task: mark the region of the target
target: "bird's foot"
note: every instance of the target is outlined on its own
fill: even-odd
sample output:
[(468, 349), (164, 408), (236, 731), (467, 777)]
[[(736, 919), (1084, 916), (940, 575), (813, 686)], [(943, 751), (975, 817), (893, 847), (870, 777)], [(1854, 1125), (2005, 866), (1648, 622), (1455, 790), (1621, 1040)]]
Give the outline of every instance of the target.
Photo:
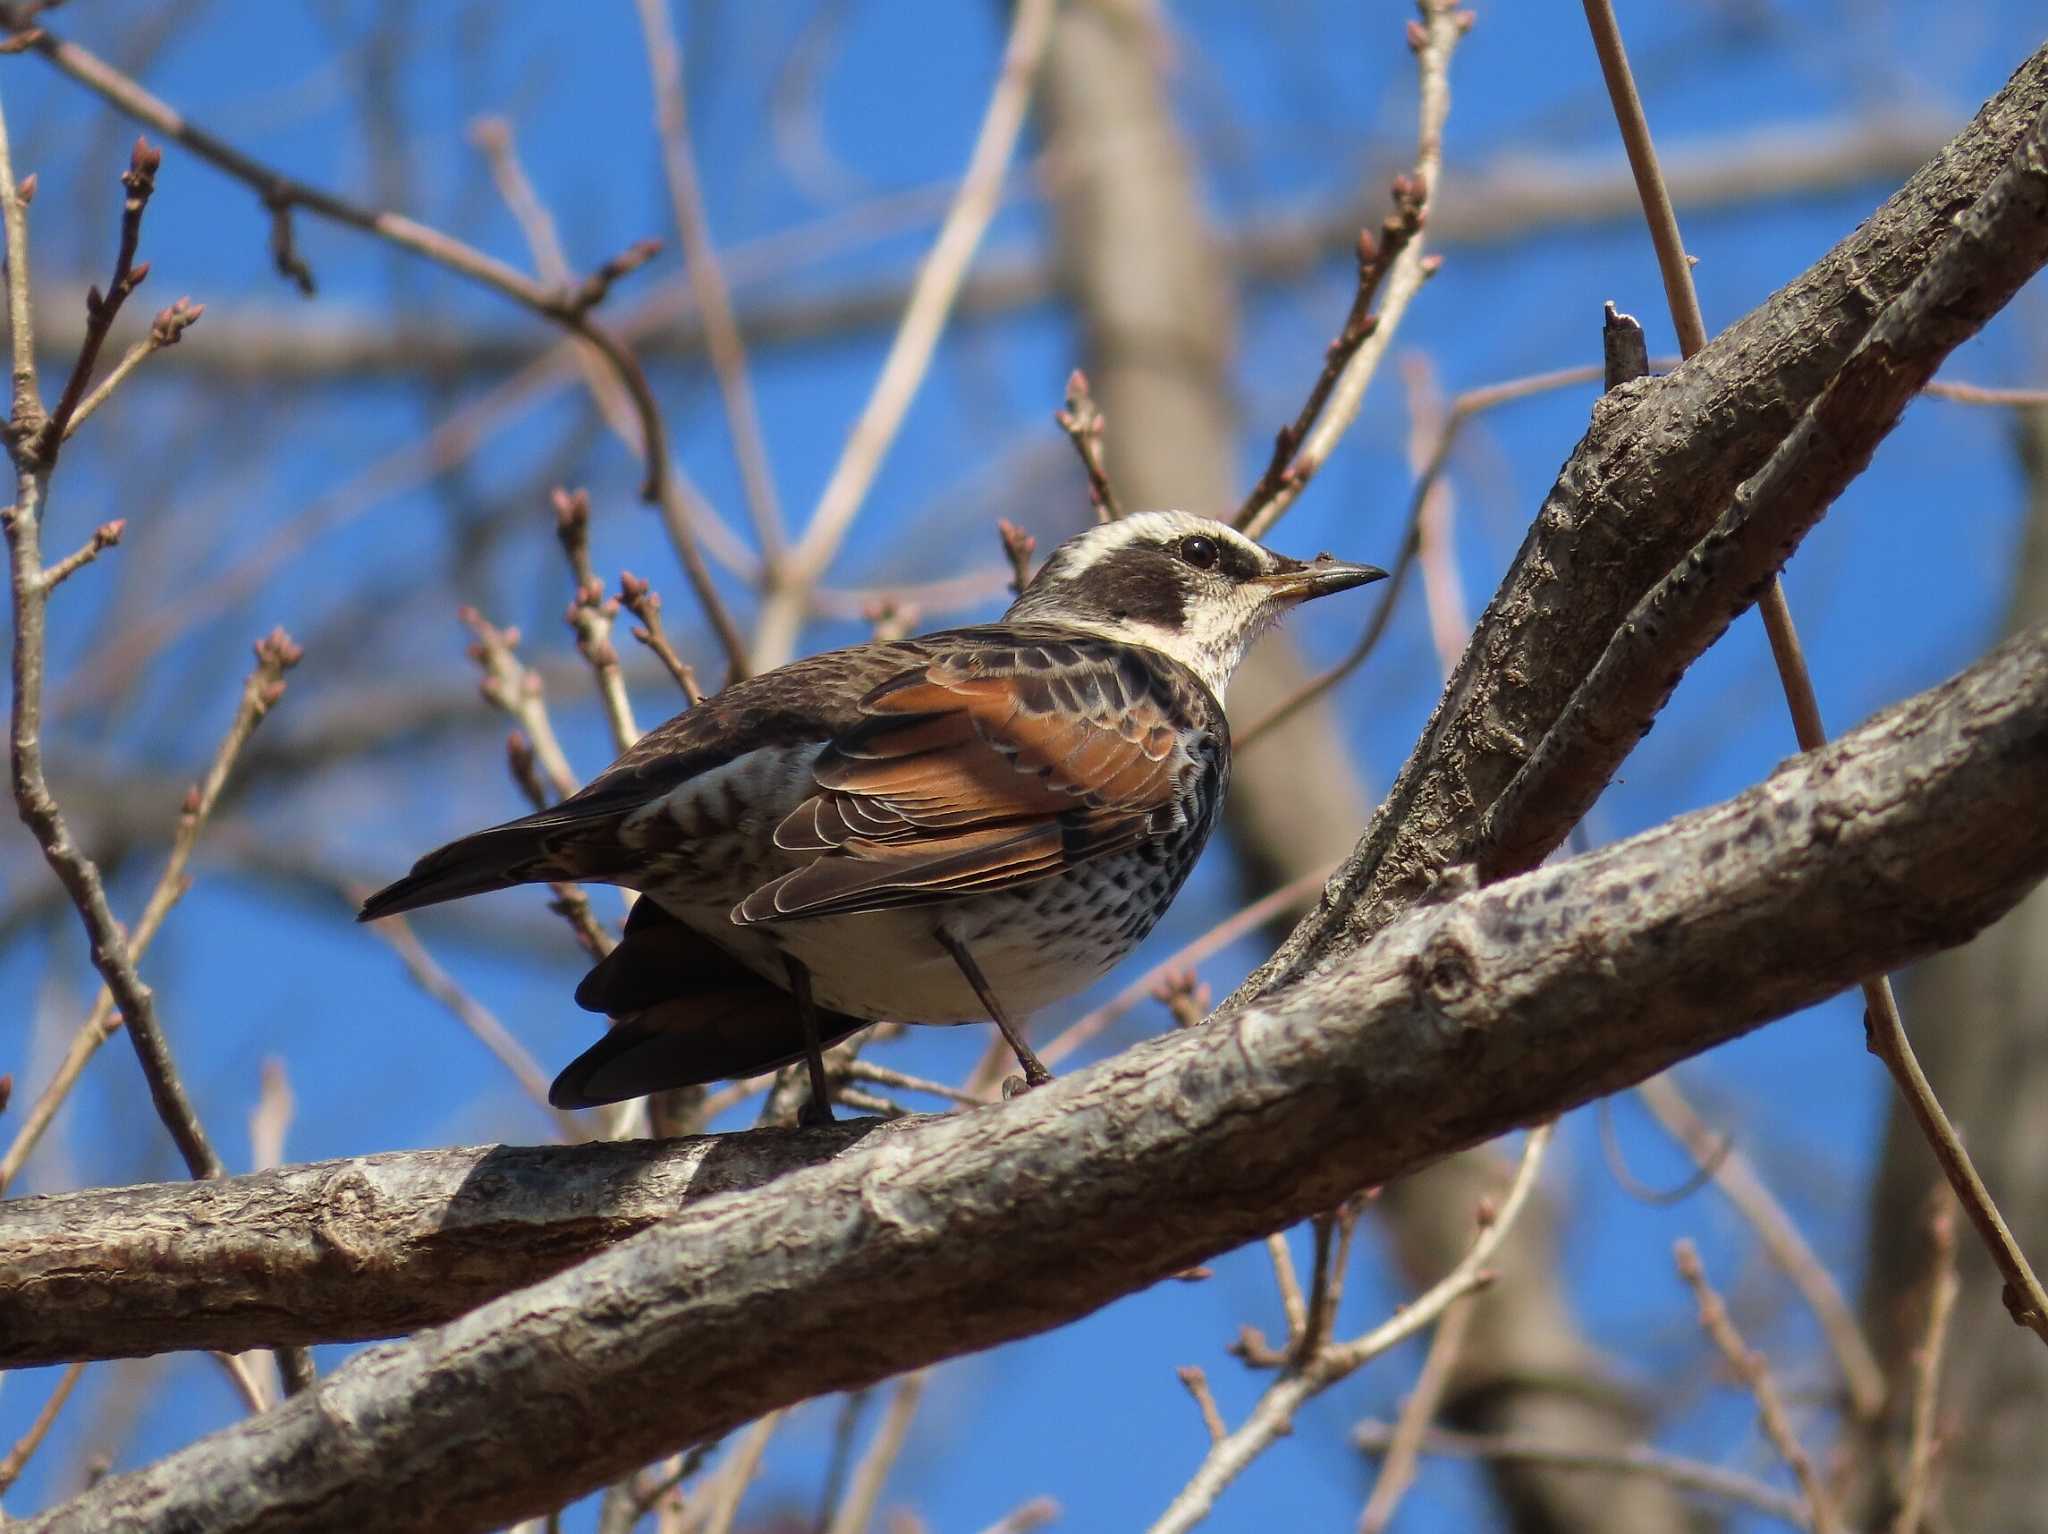
[(799, 1127), (815, 1127), (831, 1125), (837, 1121), (829, 1100), (814, 1094), (807, 1097), (797, 1116)]

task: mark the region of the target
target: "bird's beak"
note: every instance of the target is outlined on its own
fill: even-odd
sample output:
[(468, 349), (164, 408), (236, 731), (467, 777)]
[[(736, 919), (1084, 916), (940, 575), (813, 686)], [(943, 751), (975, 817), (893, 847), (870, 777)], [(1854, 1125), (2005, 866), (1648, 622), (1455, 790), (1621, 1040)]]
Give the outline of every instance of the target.
[(1336, 560), (1327, 555), (1319, 555), (1314, 561), (1283, 560), (1281, 569), (1257, 579), (1275, 600), (1291, 604), (1365, 585), (1386, 578), (1389, 572), (1373, 566)]

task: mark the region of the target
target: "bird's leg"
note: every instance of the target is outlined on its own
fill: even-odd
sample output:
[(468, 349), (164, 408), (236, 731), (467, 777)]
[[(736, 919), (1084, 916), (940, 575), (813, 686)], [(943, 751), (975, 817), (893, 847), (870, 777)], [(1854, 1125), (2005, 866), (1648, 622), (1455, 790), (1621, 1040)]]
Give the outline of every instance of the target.
[(803, 1036), (811, 1094), (798, 1116), (799, 1124), (809, 1126), (832, 1124), (835, 1120), (830, 1101), (828, 1081), (822, 1057), (821, 1034), (808, 971), (800, 961), (785, 954), (784, 959), (791, 992), (797, 1003)]
[(1051, 1073), (1031, 1048), (996, 998), (985, 976), (962, 940), (942, 926), (936, 929), (937, 939), (953, 959), (1013, 1051), (1023, 1070), (1026, 1088), (1041, 1086), (1053, 1079)]

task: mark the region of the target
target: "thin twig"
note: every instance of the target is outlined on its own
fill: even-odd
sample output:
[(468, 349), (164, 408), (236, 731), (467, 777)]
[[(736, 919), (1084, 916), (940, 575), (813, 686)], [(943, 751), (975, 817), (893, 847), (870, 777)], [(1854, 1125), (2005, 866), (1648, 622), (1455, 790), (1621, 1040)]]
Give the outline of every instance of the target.
[[(395, 212), (369, 209), (280, 173), (202, 128), (88, 50), (41, 30), (28, 47), (129, 117), (147, 124), (254, 190), (271, 215), (273, 256), (279, 269), (310, 295), (313, 275), (295, 246), (291, 215), (298, 209), (377, 237), (480, 284), (550, 320), (597, 350), (631, 400), (639, 425), (644, 471), (642, 499), (658, 507), (699, 604), (727, 652), (734, 675), (747, 674), (747, 646), (708, 573), (696, 541), (691, 512), (670, 463), (662, 415), (655, 394), (633, 352), (590, 313), (619, 278), (647, 262), (659, 244), (642, 241), (580, 281), (549, 286), (453, 237)], [(0, 3), (0, 27), (20, 34), (24, 26), (22, 6)]]
[(811, 591), (843, 543), (926, 372), (970, 262), (998, 206), (1005, 173), (1018, 138), (1058, 8), (1055, 0), (1021, 0), (1015, 5), (1002, 61), (959, 191), (924, 262), (881, 371), (802, 536), (778, 572), (764, 603), (754, 652), (763, 667), (781, 664), (793, 651)]
[(949, 1084), (912, 1075), (862, 1059), (854, 1059), (844, 1065), (843, 1074), (849, 1080), (864, 1081), (902, 1091), (910, 1091), (936, 1097), (967, 1107), (983, 1106), (985, 1100)]
[[(1863, 982), (1868, 1046), (1885, 1063), (2004, 1280), (2003, 1301), (2014, 1320), (2048, 1342), (2048, 1294), (2021, 1251), (1922, 1072), (1912, 1051), (1888, 977), (1880, 975)], [(1706, 343), (1706, 330), (1676, 218), (1624, 48), (1611, 0), (1582, 0), (1653, 241), (1682, 355), (1689, 358)], [(1757, 599), (1799, 746), (1810, 753), (1827, 743), (1817, 698), (1781, 581), (1773, 576)]]
[(121, 177), (124, 195), (121, 229), (114, 270), (104, 295), (97, 287), (89, 287), (86, 300), (87, 321), (82, 344), (55, 408), (49, 413), (33, 452), (50, 467), (78, 412), (106, 338), (124, 302), (148, 275), (149, 263), (135, 263), (143, 214), (155, 189), (155, 179), (162, 162), (161, 152), (140, 136), (132, 147), (129, 168)]
[(1421, 549), (1421, 525), (1428, 497), (1448, 466), (1451, 451), (1467, 421), (1485, 411), (1556, 389), (1601, 379), (1602, 365), (1592, 364), (1554, 370), (1465, 391), (1453, 400), (1434, 448), (1414, 482), (1404, 523), (1403, 544), (1364, 631), (1351, 650), (1331, 667), (1307, 680), (1294, 692), (1234, 736), (1234, 749), (1240, 752), (1336, 686), (1369, 658), (1386, 632), (1410, 570), (1416, 565)]
[[(1411, 172), (1395, 184), (1396, 211), (1377, 242), (1362, 234), (1359, 247), (1360, 278), (1346, 326), (1331, 349), (1338, 366), (1325, 368), (1297, 420), (1279, 434), (1271, 463), (1237, 514), (1237, 525), (1251, 537), (1263, 537), (1295, 501), (1355, 420), (1367, 389), (1409, 304), (1441, 261), (1425, 254), (1427, 214), (1437, 194), (1442, 162), (1444, 127), (1450, 107), (1448, 68), (1456, 44), (1472, 24), (1472, 13), (1458, 9), (1456, 0), (1419, 0), (1422, 22), (1410, 23), (1409, 44), (1417, 59), (1419, 94), (1417, 155)], [(1378, 311), (1368, 316), (1366, 311), (1377, 296)]]
[[(1418, 503), (1415, 522), (1418, 562), (1422, 573), (1425, 614), (1444, 678), (1448, 681), (1461, 657), (1471, 630), (1469, 611), (1458, 573), (1453, 535), (1454, 501), (1448, 484), (1439, 469)], [(1407, 358), (1402, 370), (1408, 391), (1410, 423), (1408, 451), (1411, 472), (1420, 479), (1438, 456), (1434, 444), (1446, 437), (1448, 412), (1427, 359), (1419, 353)]]
[(1805, 1501), (1808, 1521), (1815, 1534), (1840, 1534), (1841, 1526), (1826, 1487), (1790, 1425), (1764, 1356), (1747, 1346), (1720, 1297), (1707, 1278), (1693, 1242), (1682, 1239), (1675, 1244), (1674, 1255), (1679, 1272), (1694, 1294), (1701, 1326), (1754, 1398), (1762, 1428), (1801, 1486)]
[[(549, 909), (564, 919), (580, 947), (596, 962), (611, 953), (616, 941), (594, 917), (585, 888), (570, 881), (551, 881)], [(536, 811), (546, 809), (556, 801), (539, 775), (533, 744), (523, 731), (516, 728), (507, 734), (506, 748), (508, 771), (522, 794)]]
[(692, 706), (703, 701), (704, 695), (693, 668), (675, 651), (661, 623), (661, 599), (648, 583), (629, 572), (621, 572), (617, 601), (639, 621), (632, 636), (653, 653), (684, 693), (687, 703)]
[(571, 568), (576, 590), (566, 616), (580, 651), (593, 670), (616, 750), (624, 753), (639, 737), (619, 658), (611, 636), (619, 604), (616, 598), (606, 598), (603, 582), (595, 574), (589, 547), (590, 502), (587, 492), (556, 487), (551, 496), (557, 519), (557, 536)]
[(86, 1367), (85, 1362), (75, 1362), (65, 1369), (28, 1428), (0, 1461), (0, 1494), (4, 1494), (19, 1478), (28, 1461), (39, 1448), (49, 1433)]
[[(20, 815), (80, 916), (95, 966), (122, 1011), (156, 1109), (194, 1176), (217, 1177), (224, 1170), (178, 1077), (157, 1018), (153, 995), (137, 973), (133, 952), (109, 904), (97, 865), (76, 845), (43, 771), (42, 724), (47, 606), (51, 583), (41, 557), (41, 525), (56, 443), (40, 401), (34, 359), (26, 220), (29, 188), (16, 186), (4, 121), (0, 123), (0, 214), (5, 220), (7, 305), (13, 346), (12, 396), (6, 443), (16, 471), (16, 503), (4, 514), (13, 602), (11, 761), (13, 794)], [(130, 221), (124, 218), (124, 249), (131, 249)]]
[(1056, 1520), (1060, 1515), (1060, 1504), (1051, 1497), (1041, 1496), (1031, 1499), (980, 1532), (980, 1534), (1028, 1534)]
[(482, 697), (513, 719), (524, 733), (555, 798), (567, 798), (578, 790), (579, 782), (554, 731), (543, 697), (544, 688), (539, 672), (521, 662), (515, 650), (521, 637), (518, 628), (498, 628), (471, 605), (458, 609), (458, 617), (475, 637), (469, 653), (483, 674), (479, 687)]
[(1265, 1243), (1273, 1270), (1287, 1336), (1291, 1342), (1306, 1333), (1308, 1325), (1308, 1308), (1285, 1232), (1275, 1232), (1268, 1236)]
[(730, 1534), (742, 1499), (757, 1472), (768, 1442), (787, 1414), (786, 1409), (778, 1409), (759, 1419), (748, 1430), (705, 1489), (706, 1502), (705, 1515), (700, 1525), (701, 1534)]
[(708, 225), (689, 127), (681, 53), (666, 0), (637, 0), (655, 99), (657, 132), (688, 279), (720, 391), (747, 504), (765, 560), (771, 564), (780, 556), (784, 535), (781, 509), (758, 416), (745, 353), (731, 299)]
[(1785, 1273), (1818, 1320), (1841, 1371), (1852, 1415), (1859, 1421), (1873, 1422), (1883, 1409), (1887, 1390), (1884, 1372), (1853, 1311), (1834, 1278), (1745, 1156), (1706, 1124), (1668, 1072), (1644, 1082), (1635, 1090), (1652, 1115), (1687, 1151), (1753, 1229), (1773, 1262)]
[(1935, 1456), (1939, 1375), (1950, 1323), (1960, 1287), (1955, 1265), (1955, 1231), (1952, 1210), (1944, 1196), (1937, 1190), (1938, 1201), (1928, 1220), (1930, 1251), (1929, 1310), (1926, 1331), (1914, 1358), (1914, 1395), (1908, 1455), (1900, 1507), (1891, 1534), (1919, 1534), (1923, 1513), (1931, 1499)]
[(1030, 582), (1032, 574), (1032, 563), (1037, 547), (1037, 538), (1007, 519), (999, 519), (997, 526), (998, 534), (1010, 572), (1009, 588), (1013, 594), (1021, 595)]
[(1199, 1365), (1188, 1365), (1177, 1369), (1177, 1376), (1194, 1400), (1212, 1445), (1219, 1443), (1226, 1437), (1227, 1431), (1205, 1372)]
[(132, 345), (106, 377), (79, 403), (66, 428), (63, 439), (68, 441), (91, 415), (106, 403), (132, 373), (151, 356), (178, 343), (185, 332), (203, 316), (206, 307), (183, 296), (156, 314), (146, 338)]
[[(575, 279), (555, 221), (533, 185), (518, 154), (511, 124), (502, 117), (486, 116), (471, 123), (468, 136), (483, 154), (500, 197), (520, 228), (539, 276), (550, 285), (566, 289)], [(621, 439), (633, 443), (639, 431), (632, 404), (617, 377), (594, 346), (578, 340), (574, 344), (576, 363), (602, 416)]]
[(1382, 1534), (1413, 1481), (1423, 1439), (1437, 1413), (1468, 1336), (1475, 1299), (1469, 1295), (1448, 1307), (1438, 1325), (1416, 1382), (1396, 1422), (1372, 1490), (1358, 1521), (1359, 1534)]
[[(1746, 1505), (1798, 1527), (1806, 1527), (1806, 1509), (1799, 1500), (1751, 1478), (1723, 1468), (1638, 1445), (1615, 1449), (1595, 1449), (1546, 1442), (1540, 1438), (1513, 1434), (1494, 1436), (1430, 1429), (1421, 1436), (1420, 1451), (1428, 1455), (1523, 1463), (1561, 1470), (1656, 1479), (1676, 1488)], [(1391, 1425), (1367, 1422), (1355, 1429), (1352, 1442), (1365, 1453), (1387, 1453), (1396, 1430)]]
[(870, 1444), (855, 1466), (845, 1494), (828, 1525), (827, 1534), (865, 1534), (889, 1472), (901, 1454), (911, 1425), (930, 1375), (928, 1368), (908, 1375), (896, 1382)]
[(85, 544), (71, 554), (48, 566), (43, 573), (45, 590), (52, 590), (80, 569), (94, 561), (104, 551), (118, 544), (125, 530), (125, 519), (114, 519), (99, 525)]
[(1151, 1534), (1183, 1534), (1207, 1516), (1220, 1492), (1276, 1438), (1289, 1431), (1296, 1412), (1307, 1400), (1438, 1319), (1453, 1302), (1490, 1282), (1488, 1265), (1530, 1197), (1554, 1126), (1546, 1124), (1529, 1131), (1517, 1170), (1497, 1213), (1483, 1208), (1480, 1232), (1465, 1257), (1435, 1285), (1380, 1326), (1347, 1342), (1331, 1342), (1284, 1370), (1269, 1386), (1243, 1425), (1212, 1446), (1200, 1467), (1151, 1528)]
[(283, 1060), (275, 1055), (265, 1057), (261, 1066), (258, 1100), (249, 1115), (250, 1162), (252, 1173), (273, 1170), (283, 1164), (285, 1140), (296, 1106)]
[[(1055, 420), (1071, 441), (1081, 461), (1087, 481), (1091, 505), (1098, 523), (1120, 519), (1122, 513), (1107, 475), (1103, 454), (1103, 438), (1106, 422), (1091, 393), (1085, 373), (1075, 368), (1068, 380), (1064, 408), (1055, 413)], [(1016, 589), (1021, 591), (1024, 581), (1022, 566), (1018, 565), (1019, 577)]]

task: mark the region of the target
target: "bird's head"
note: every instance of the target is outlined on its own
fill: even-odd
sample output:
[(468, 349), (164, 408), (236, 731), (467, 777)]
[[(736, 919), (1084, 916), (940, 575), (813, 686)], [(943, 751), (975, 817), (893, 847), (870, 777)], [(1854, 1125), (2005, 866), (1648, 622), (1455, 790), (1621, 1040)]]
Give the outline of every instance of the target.
[(1383, 579), (1385, 570), (1321, 557), (1308, 563), (1274, 553), (1227, 525), (1184, 512), (1142, 513), (1090, 528), (1060, 544), (1008, 611), (1007, 620), (1051, 623), (1161, 651), (1195, 671), (1219, 699), (1250, 642), (1301, 601)]

